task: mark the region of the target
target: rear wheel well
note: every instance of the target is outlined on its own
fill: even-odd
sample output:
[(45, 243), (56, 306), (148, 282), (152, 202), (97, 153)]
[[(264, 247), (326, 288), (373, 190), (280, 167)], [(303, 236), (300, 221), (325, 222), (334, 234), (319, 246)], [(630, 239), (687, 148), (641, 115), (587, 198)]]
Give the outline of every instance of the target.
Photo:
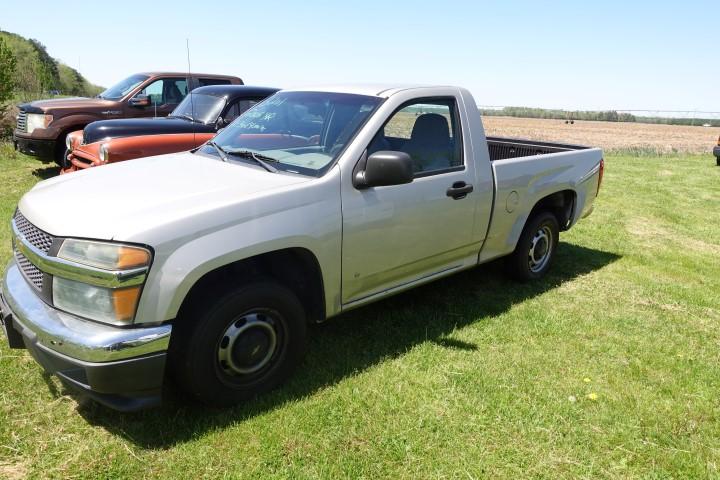
[(178, 314), (180, 319), (198, 305), (233, 289), (240, 285), (262, 279), (271, 279), (289, 289), (297, 296), (306, 312), (306, 318), (311, 322), (320, 322), (325, 320), (325, 304), (322, 274), (316, 258), (309, 250), (302, 248), (291, 248), (271, 252), (234, 262), (207, 273), (194, 284), (183, 301)]
[(567, 230), (573, 217), (576, 201), (576, 193), (571, 190), (563, 190), (549, 195), (539, 200), (533, 208), (528, 218), (529, 219), (533, 218), (538, 212), (547, 211), (553, 213), (556, 217), (561, 231)]

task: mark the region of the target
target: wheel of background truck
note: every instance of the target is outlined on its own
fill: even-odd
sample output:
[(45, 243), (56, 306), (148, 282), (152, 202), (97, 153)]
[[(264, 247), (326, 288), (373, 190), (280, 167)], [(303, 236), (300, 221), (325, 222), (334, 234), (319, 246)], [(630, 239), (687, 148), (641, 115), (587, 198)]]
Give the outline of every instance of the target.
[(66, 146), (66, 138), (69, 133), (63, 133), (58, 137), (55, 149), (55, 163), (62, 168), (66, 168), (67, 159), (67, 155), (70, 153)]
[(559, 239), (559, 226), (555, 215), (549, 212), (540, 212), (529, 219), (524, 228), (514, 252), (509, 256), (507, 265), (510, 273), (513, 277), (521, 281), (528, 281), (538, 279), (544, 276), (551, 266), (557, 247)]
[(181, 332), (180, 345), (171, 349), (170, 368), (174, 372), (180, 387), (202, 403), (215, 406), (230, 406), (271, 390), (285, 381), (292, 373), (304, 355), (306, 340), (306, 319), (304, 309), (295, 294), (288, 289), (274, 282), (261, 282), (243, 286), (213, 301), (194, 309), (197, 313), (181, 320), (190, 327)]

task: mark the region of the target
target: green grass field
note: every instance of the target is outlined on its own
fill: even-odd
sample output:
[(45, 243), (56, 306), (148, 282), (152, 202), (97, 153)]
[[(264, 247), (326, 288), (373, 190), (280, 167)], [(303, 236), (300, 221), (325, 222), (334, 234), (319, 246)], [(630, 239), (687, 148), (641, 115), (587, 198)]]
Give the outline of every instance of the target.
[[(136, 414), (119, 414), (70, 395), (56, 380), (45, 375), (26, 352), (0, 345), (0, 478), (488, 478), (720, 478), (720, 194), (720, 169), (708, 156), (608, 157), (605, 181), (594, 213), (561, 237), (560, 251), (550, 276), (540, 283), (519, 286), (506, 278), (497, 262), (353, 312), (311, 330), (310, 351), (297, 376), (284, 388), (233, 410), (213, 410), (193, 405), (171, 391), (163, 408)], [(8, 221), (22, 192), (55, 171), (4, 146), (0, 148), (0, 259), (4, 265), (11, 256)]]

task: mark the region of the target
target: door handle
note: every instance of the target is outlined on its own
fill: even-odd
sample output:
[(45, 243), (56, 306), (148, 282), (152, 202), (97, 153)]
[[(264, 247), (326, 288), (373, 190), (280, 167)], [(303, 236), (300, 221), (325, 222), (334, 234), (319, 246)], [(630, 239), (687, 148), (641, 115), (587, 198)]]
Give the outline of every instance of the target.
[(467, 194), (473, 191), (473, 186), (463, 181), (453, 183), (451, 187), (447, 189), (446, 194), (449, 197), (451, 197), (456, 200), (466, 198)]

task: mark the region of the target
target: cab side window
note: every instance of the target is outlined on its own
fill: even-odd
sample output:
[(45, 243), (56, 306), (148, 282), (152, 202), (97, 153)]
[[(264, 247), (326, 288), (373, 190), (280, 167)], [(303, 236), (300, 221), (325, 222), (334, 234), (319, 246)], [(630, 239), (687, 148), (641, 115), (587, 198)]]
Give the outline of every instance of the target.
[(212, 78), (198, 78), (197, 80), (200, 87), (204, 86), (219, 85), (228, 85), (232, 82), (228, 79)]
[(414, 101), (404, 105), (394, 113), (373, 139), (368, 147), (368, 155), (380, 150), (393, 150), (408, 153), (412, 159), (416, 175), (425, 174), (429, 172), (438, 173), (463, 165), (461, 135), (458, 129), (458, 122), (455, 98), (441, 98)]
[(185, 78), (166, 78), (155, 81), (143, 89), (140, 93), (146, 95), (150, 98), (151, 104), (156, 105), (177, 105), (184, 99), (187, 94), (187, 82)]
[(223, 117), (226, 123), (226, 124), (231, 122), (240, 115), (253, 106), (259, 102), (259, 100), (251, 99), (244, 99), (236, 102), (231, 105), (226, 112)]

